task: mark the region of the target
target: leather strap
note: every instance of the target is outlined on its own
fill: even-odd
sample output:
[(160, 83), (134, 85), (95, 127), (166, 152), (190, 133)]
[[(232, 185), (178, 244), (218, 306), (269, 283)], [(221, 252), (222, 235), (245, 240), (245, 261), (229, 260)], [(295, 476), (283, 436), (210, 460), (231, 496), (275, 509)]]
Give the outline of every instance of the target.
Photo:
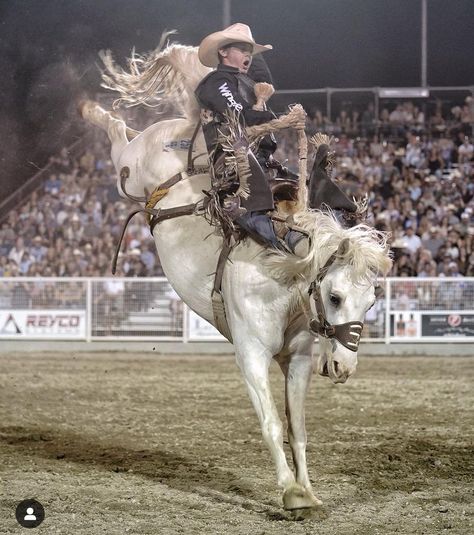
[(174, 185), (179, 182), (184, 178), (182, 173), (178, 172), (169, 179), (163, 183), (159, 185), (157, 189), (168, 189), (172, 187)]
[(190, 215), (196, 212), (197, 207), (199, 206), (199, 202), (174, 208), (166, 209), (141, 208), (131, 212), (127, 218), (123, 226), (120, 238), (116, 247), (112, 263), (112, 274), (116, 274), (116, 267), (121, 246), (128, 224), (135, 215), (142, 212), (152, 216), (150, 223), (150, 230), (152, 234), (155, 226), (161, 221), (185, 215)]
[(165, 209), (158, 209), (157, 211), (158, 213), (153, 216), (150, 222), (150, 231), (152, 235), (156, 225), (162, 221), (186, 215), (191, 215), (195, 213), (198, 206), (199, 206), (199, 202), (173, 208)]
[(309, 238), (311, 237), (309, 232), (303, 228), (296, 225), (292, 223), (292, 217), (284, 217), (277, 214), (271, 214), (270, 216), (271, 220), (276, 221), (282, 223), (286, 226), (287, 229), (299, 232), (303, 234)]
[(192, 156), (193, 149), (194, 143), (198, 133), (201, 126), (201, 122), (199, 120), (194, 131), (192, 137), (190, 141), (190, 145), (188, 149), (187, 171), (188, 174), (194, 174), (194, 160)]
[(232, 335), (227, 320), (225, 310), (224, 298), (221, 291), (222, 280), (226, 262), (232, 248), (228, 240), (224, 239), (222, 248), (218, 260), (214, 281), (213, 289), (211, 295), (211, 299), (215, 324), (220, 332), (232, 343), (233, 343)]
[(319, 271), (316, 279), (319, 284), (326, 275), (329, 269), (330, 268), (337, 257), (337, 253), (335, 251), (328, 259), (324, 265)]

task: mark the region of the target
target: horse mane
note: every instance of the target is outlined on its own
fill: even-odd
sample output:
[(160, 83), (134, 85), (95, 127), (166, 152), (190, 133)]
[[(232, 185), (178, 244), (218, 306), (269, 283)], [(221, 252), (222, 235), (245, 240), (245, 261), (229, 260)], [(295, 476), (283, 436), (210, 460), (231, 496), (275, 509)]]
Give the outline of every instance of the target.
[(114, 108), (124, 105), (128, 107), (144, 104), (148, 106), (160, 108), (170, 104), (189, 120), (194, 122), (199, 118), (200, 109), (194, 94), (195, 89), (199, 83), (212, 69), (206, 67), (200, 63), (197, 52), (197, 47), (185, 46), (177, 43), (167, 44), (168, 37), (176, 32), (172, 31), (163, 33), (158, 46), (148, 54), (142, 55), (137, 54), (134, 49), (127, 61), (128, 71), (116, 65), (110, 51), (103, 51), (99, 54), (105, 68), (102, 74), (102, 87), (119, 93), (120, 97), (114, 101)]
[(355, 284), (364, 280), (371, 281), (379, 275), (386, 276), (392, 265), (392, 260), (388, 252), (387, 243), (389, 237), (388, 233), (381, 232), (364, 224), (359, 224), (351, 228), (344, 228), (338, 221), (332, 211), (325, 212), (309, 210), (297, 212), (293, 217), (295, 225), (299, 226), (309, 233), (312, 241), (312, 248), (307, 257), (301, 259), (293, 255), (279, 254), (268, 254), (264, 261), (272, 276), (286, 284), (291, 285), (300, 281), (312, 281), (316, 279), (319, 270), (344, 239), (348, 239), (348, 247), (343, 257), (338, 257), (337, 262), (351, 267), (351, 278)]

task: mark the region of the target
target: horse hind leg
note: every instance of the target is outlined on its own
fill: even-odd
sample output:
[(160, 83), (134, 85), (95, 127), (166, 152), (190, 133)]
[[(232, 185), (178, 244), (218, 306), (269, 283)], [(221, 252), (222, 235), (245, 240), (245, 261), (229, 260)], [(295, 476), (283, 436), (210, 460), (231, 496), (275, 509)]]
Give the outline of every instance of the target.
[(97, 102), (90, 100), (81, 100), (78, 105), (78, 110), (83, 119), (98, 127), (107, 132), (108, 130), (109, 121), (112, 117), (110, 113), (103, 109)]
[(80, 115), (88, 122), (97, 126), (106, 132), (112, 145), (111, 154), (112, 161), (115, 163), (120, 155), (128, 144), (128, 140), (127, 135), (129, 129), (132, 138), (138, 134), (132, 130), (127, 128), (126, 124), (122, 119), (114, 117), (111, 113), (105, 110), (96, 102), (89, 100), (80, 101), (79, 107)]

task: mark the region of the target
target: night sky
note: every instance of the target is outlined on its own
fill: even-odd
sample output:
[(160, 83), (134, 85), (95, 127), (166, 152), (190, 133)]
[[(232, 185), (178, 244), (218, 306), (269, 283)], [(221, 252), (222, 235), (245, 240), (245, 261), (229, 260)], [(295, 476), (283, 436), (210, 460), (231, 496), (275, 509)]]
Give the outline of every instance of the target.
[[(177, 41), (196, 46), (205, 35), (222, 28), (222, 0), (1, 0), (0, 11), (1, 125), (1, 199), (45, 162), (45, 157), (81, 134), (74, 104), (79, 97), (93, 94), (99, 89), (98, 50), (110, 48), (120, 63), (134, 46), (140, 53), (155, 48), (164, 29), (178, 29)], [(421, 0), (232, 0), (231, 21), (249, 23), (257, 41), (263, 44), (272, 43), (274, 51), (266, 53), (277, 87), (283, 89), (329, 87), (416, 86), (420, 84), (420, 38)], [(428, 0), (428, 85), (474, 85), (473, 38), (474, 0)]]

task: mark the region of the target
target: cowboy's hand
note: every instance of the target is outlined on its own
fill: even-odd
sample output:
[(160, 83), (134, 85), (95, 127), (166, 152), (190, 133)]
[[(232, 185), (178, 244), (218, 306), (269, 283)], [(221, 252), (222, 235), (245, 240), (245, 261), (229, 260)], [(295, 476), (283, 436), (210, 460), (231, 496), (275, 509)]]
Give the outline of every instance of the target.
[(305, 128), (306, 118), (306, 113), (301, 105), (297, 104), (291, 108), (289, 113), (286, 116), (289, 126), (298, 130), (301, 130)]
[(260, 82), (255, 84), (254, 88), (254, 92), (256, 96), (257, 100), (256, 104), (254, 105), (252, 109), (262, 111), (265, 109), (265, 104), (268, 100), (274, 93), (274, 88), (271, 84), (264, 82)]

